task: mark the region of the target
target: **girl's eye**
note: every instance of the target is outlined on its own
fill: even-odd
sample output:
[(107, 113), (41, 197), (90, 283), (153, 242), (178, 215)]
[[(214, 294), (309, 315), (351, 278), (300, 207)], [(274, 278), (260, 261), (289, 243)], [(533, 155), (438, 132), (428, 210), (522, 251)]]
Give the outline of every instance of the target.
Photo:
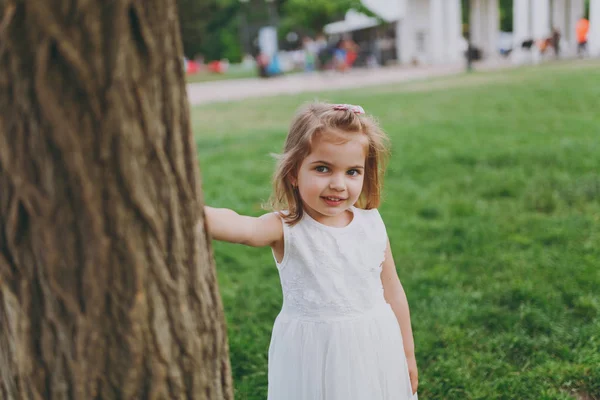
[(360, 171), (356, 169), (352, 169), (348, 171), (347, 170), (347, 174), (351, 176), (356, 176), (360, 175)]
[(324, 173), (329, 171), (328, 167), (324, 166), (317, 166), (315, 169), (317, 172)]

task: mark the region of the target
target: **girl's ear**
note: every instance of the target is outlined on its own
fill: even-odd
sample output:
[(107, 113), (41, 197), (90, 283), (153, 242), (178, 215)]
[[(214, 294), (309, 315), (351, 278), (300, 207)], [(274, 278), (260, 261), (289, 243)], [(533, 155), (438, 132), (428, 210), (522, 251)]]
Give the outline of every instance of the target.
[(292, 175), (290, 175), (288, 179), (289, 179), (290, 184), (294, 187), (298, 186), (297, 185), (297, 180), (296, 176)]

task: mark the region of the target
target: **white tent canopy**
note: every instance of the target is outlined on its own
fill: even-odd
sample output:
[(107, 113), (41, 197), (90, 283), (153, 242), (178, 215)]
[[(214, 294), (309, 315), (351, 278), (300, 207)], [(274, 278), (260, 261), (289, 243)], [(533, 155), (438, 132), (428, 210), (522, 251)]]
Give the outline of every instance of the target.
[(403, 13), (401, 9), (402, 1), (394, 0), (361, 0), (361, 3), (376, 15), (382, 19), (387, 22), (394, 22), (399, 20), (403, 17)]
[(371, 17), (351, 9), (346, 13), (344, 21), (333, 22), (324, 27), (324, 32), (329, 35), (345, 33), (373, 27), (379, 25), (379, 21), (377, 18)]
[[(377, 26), (381, 23), (377, 18), (368, 16), (355, 10), (350, 9), (346, 14), (344, 20), (329, 24), (324, 27), (324, 32), (328, 34), (340, 34), (373, 27)], [(402, 16), (401, 7), (401, 1), (380, 0), (361, 0), (362, 4), (384, 21), (389, 22), (394, 22), (399, 20)]]

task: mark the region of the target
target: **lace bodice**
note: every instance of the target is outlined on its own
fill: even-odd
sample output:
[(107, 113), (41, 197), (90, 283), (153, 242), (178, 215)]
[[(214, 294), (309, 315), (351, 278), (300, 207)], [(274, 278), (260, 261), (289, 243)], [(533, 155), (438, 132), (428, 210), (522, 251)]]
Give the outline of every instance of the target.
[(348, 226), (341, 228), (326, 226), (313, 219), (305, 213), (301, 221), (292, 227), (284, 223), (284, 257), (280, 263), (276, 263), (279, 270), (284, 299), (282, 311), (287, 315), (319, 320), (351, 317), (360, 315), (385, 302), (380, 274), (387, 244), (387, 236), (384, 224), (377, 210), (364, 210), (352, 207), (354, 218)]

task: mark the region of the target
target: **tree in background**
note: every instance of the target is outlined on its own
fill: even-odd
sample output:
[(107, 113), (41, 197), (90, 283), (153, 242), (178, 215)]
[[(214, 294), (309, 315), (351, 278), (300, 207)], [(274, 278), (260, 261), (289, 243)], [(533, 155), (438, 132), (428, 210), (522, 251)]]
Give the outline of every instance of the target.
[[(241, 35), (246, 32), (241, 32), (241, 13), (245, 13), (246, 20), (253, 28), (249, 33), (254, 36), (259, 27), (267, 25), (270, 21), (266, 0), (251, 0), (245, 5), (238, 0), (179, 0), (179, 13), (184, 51), (185, 55), (191, 59), (200, 54), (207, 60), (226, 58), (233, 62), (241, 61), (242, 55)], [(275, 0), (275, 9), (279, 17), (278, 25), (280, 38), (284, 38), (289, 32), (294, 32), (313, 35), (321, 31), (326, 24), (343, 19), (346, 12), (351, 8), (368, 13), (359, 0)]]
[(335, 1), (329, 0), (286, 0), (283, 2), (283, 14), (282, 23), (284, 32), (294, 30), (308, 33), (313, 35), (322, 31), (323, 27), (327, 24), (338, 20), (342, 20), (349, 9), (353, 8), (362, 12), (366, 11), (360, 0), (339, 0)]
[(24, 0), (0, 2), (0, 276), (0, 398), (8, 400), (27, 399), (233, 399), (225, 324), (209, 240), (204, 228), (200, 180), (185, 88), (179, 21), (174, 0)]
[(514, 0), (499, 0), (500, 14), (500, 30), (504, 32), (513, 32), (513, 6)]
[(200, 55), (209, 60), (215, 60), (226, 58), (236, 62), (242, 59), (241, 44), (239, 38), (239, 24), (238, 17), (241, 5), (239, 0), (178, 0), (179, 15), (184, 54), (192, 59)]
[[(514, 0), (499, 0), (500, 27), (500, 30), (504, 32), (512, 32), (513, 28), (513, 4)], [(469, 17), (468, 13), (464, 11), (470, 9), (467, 3), (471, 0), (462, 0), (462, 8), (463, 12), (462, 17), (463, 24), (468, 25)]]
[(591, 0), (585, 0), (585, 6), (584, 17), (587, 19), (589, 19), (590, 1)]

